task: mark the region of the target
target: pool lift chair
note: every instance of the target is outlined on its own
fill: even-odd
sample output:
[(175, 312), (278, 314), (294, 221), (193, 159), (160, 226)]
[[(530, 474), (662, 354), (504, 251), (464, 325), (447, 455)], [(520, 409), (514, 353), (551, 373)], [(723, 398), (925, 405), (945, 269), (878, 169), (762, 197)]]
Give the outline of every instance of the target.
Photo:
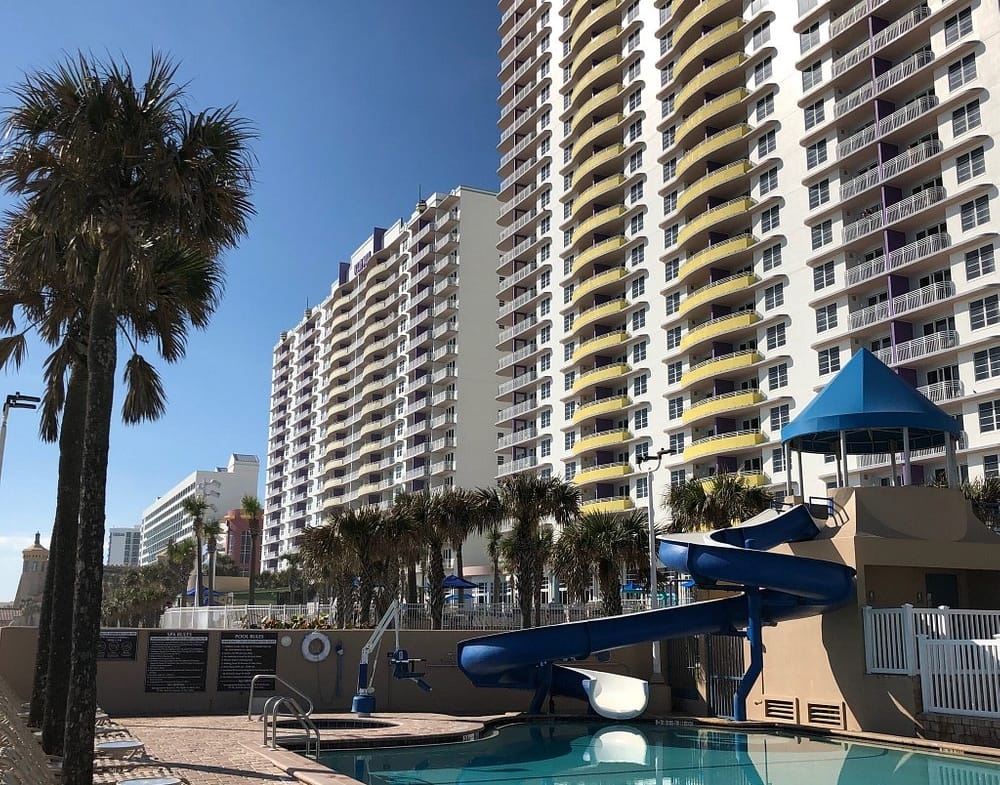
[(401, 608), (399, 601), (395, 599), (380, 620), (361, 652), (358, 677), (358, 690), (352, 701), (352, 711), (361, 717), (369, 717), (375, 710), (375, 689), (372, 683), (375, 673), (377, 660), (369, 672), (369, 658), (372, 652), (378, 649), (382, 638), (391, 626), (395, 628), (395, 648), (386, 654), (394, 678), (412, 681), (422, 690), (429, 692), (432, 688), (423, 678), (426, 673), (416, 671), (416, 664), (425, 660), (409, 657), (407, 650), (400, 647), (399, 639)]

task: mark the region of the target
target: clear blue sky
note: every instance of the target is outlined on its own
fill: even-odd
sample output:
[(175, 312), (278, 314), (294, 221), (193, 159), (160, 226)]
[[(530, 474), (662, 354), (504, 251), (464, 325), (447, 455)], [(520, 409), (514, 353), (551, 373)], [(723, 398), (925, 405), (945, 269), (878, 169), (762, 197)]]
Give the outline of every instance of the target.
[[(224, 465), (232, 451), (260, 455), (262, 487), (265, 469), (271, 352), (280, 332), (297, 324), (307, 303), (315, 304), (327, 294), (337, 265), (377, 226), (410, 214), (419, 194), (463, 185), (496, 188), (496, 62), (498, 13), (492, 0), (324, 0), (285, 2), (254, 0), (173, 0), (169, 2), (38, 1), (5, 4), (0, 59), (0, 105), (11, 105), (9, 89), (28, 71), (47, 68), (66, 54), (82, 50), (104, 57), (127, 57), (136, 72), (145, 72), (152, 50), (166, 51), (180, 62), (179, 78), (187, 82), (192, 109), (238, 103), (239, 113), (253, 121), (261, 137), (254, 146), (259, 162), (254, 200), (258, 213), (242, 246), (227, 256), (227, 294), (209, 329), (192, 336), (184, 362), (161, 369), (169, 398), (168, 415), (156, 424), (127, 428), (116, 422), (112, 431), (107, 510), (107, 526), (137, 525), (143, 509), (192, 470)], [(39, 443), (35, 413), (17, 410), (10, 413), (0, 492), (0, 599), (12, 599), (20, 571), (20, 551), (38, 529), (46, 543), (53, 517), (57, 459), (56, 446)], [(27, 365), (5, 374), (0, 393), (38, 393), (44, 347), (34, 343)], [(11, 202), (0, 193), (0, 210)]]

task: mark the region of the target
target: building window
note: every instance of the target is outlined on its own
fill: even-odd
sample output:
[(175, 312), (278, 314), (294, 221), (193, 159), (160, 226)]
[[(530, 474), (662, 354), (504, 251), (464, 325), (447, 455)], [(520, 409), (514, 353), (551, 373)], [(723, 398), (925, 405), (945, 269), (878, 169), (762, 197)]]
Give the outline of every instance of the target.
[(636, 411), (634, 417), (634, 427), (638, 430), (648, 428), (648, 419), (649, 411), (647, 408), (643, 408)]
[(643, 155), (641, 150), (633, 153), (629, 156), (628, 163), (629, 172), (631, 173), (638, 170), (642, 167)]
[(971, 7), (968, 7), (946, 20), (944, 29), (945, 33), (945, 41), (946, 45), (950, 45), (962, 37), (971, 33), (973, 29)]
[(962, 183), (974, 177), (985, 173), (985, 152), (983, 147), (979, 147), (957, 157), (956, 162), (956, 169), (958, 182)]
[(571, 461), (566, 463), (565, 470), (565, 477), (566, 481), (571, 481), (575, 477), (576, 471), (576, 463)]
[(770, 310), (783, 305), (783, 283), (779, 283), (766, 288), (764, 298), (765, 310)]
[(774, 112), (774, 98), (773, 94), (768, 94), (756, 102), (755, 109), (755, 117), (757, 122), (761, 122), (768, 116)]
[(971, 280), (996, 271), (993, 245), (989, 244), (965, 253), (966, 277)]
[(773, 245), (763, 251), (762, 256), (762, 265), (765, 272), (769, 271), (781, 265), (782, 259), (782, 251), (780, 245)]
[(648, 479), (644, 476), (640, 476), (636, 478), (636, 483), (635, 487), (636, 497), (640, 499), (648, 497)]
[(789, 407), (788, 403), (775, 407), (771, 407), (769, 412), (770, 430), (775, 432), (788, 423), (790, 418)]
[(804, 53), (820, 43), (819, 23), (817, 22), (800, 33), (800, 54)]
[(551, 393), (551, 381), (544, 381), (539, 387), (539, 398), (544, 400), (550, 397)]
[(679, 311), (680, 305), (680, 292), (675, 292), (665, 297), (665, 313), (669, 316)]
[(754, 66), (754, 82), (755, 86), (759, 86), (772, 76), (772, 57), (768, 57)]
[(810, 209), (815, 209), (830, 200), (829, 187), (829, 180), (825, 179), (808, 187), (809, 206)]
[(770, 32), (769, 23), (764, 23), (753, 30), (751, 42), (751, 48), (755, 50), (761, 47), (765, 43), (770, 40)]
[(683, 372), (683, 364), (681, 361), (678, 361), (667, 364), (667, 384), (672, 385), (680, 383)]
[(758, 138), (756, 145), (758, 158), (763, 158), (776, 150), (776, 134), (774, 130), (771, 130)]
[(668, 445), (670, 452), (676, 455), (682, 454), (685, 446), (685, 433), (679, 433), (677, 434), (673, 434), (669, 436)]
[(983, 461), (984, 478), (989, 479), (993, 479), (1000, 478), (1000, 455), (994, 454), (990, 455), (985, 455)]
[(803, 69), (802, 74), (802, 87), (804, 93), (822, 81), (822, 61), (818, 60)]
[(787, 364), (783, 363), (768, 369), (768, 386), (771, 391), (788, 385), (788, 379)]
[(839, 347), (833, 347), (822, 350), (818, 353), (818, 360), (819, 374), (823, 375), (835, 372), (840, 369), (840, 352)]
[(783, 449), (780, 448), (772, 450), (772, 471), (776, 473), (783, 472), (785, 469), (784, 461), (785, 457)]
[(778, 169), (775, 167), (762, 174), (760, 177), (759, 192), (761, 196), (765, 195), (771, 191), (776, 190), (778, 186)]
[(666, 343), (667, 349), (675, 349), (679, 347), (681, 340), (681, 327), (674, 327), (666, 331)]
[(647, 355), (647, 343), (644, 341), (637, 344), (633, 347), (633, 362), (638, 363), (644, 361)]
[(761, 232), (769, 232), (777, 228), (780, 224), (780, 214), (779, 207), (776, 205), (761, 212)]
[(971, 329), (975, 330), (1000, 323), (1000, 295), (994, 294), (982, 299), (970, 302), (969, 306), (970, 322)]
[(626, 136), (628, 141), (631, 142), (636, 140), (642, 135), (642, 121), (640, 119), (632, 122), (628, 127)]
[(678, 276), (680, 263), (678, 258), (673, 258), (664, 265), (665, 280), (670, 281), (676, 279)]
[(979, 428), (981, 433), (991, 432), (997, 430), (1000, 419), (1000, 400), (996, 400), (983, 403), (978, 405)]
[(816, 332), (823, 332), (837, 327), (837, 308), (836, 304), (830, 304), (816, 309), (815, 315), (816, 327)]
[(950, 91), (955, 91), (960, 87), (976, 78), (977, 73), (976, 69), (975, 54), (970, 52), (970, 54), (951, 64), (948, 69), (948, 83)]
[(632, 216), (630, 220), (629, 232), (634, 235), (638, 233), (642, 230), (644, 222), (643, 214), (639, 212), (639, 214)]
[(631, 321), (633, 330), (639, 330), (645, 326), (645, 309), (644, 309), (633, 312)]
[(645, 291), (645, 277), (638, 277), (631, 282), (631, 295), (633, 299), (637, 298), (643, 295)]
[(671, 470), (670, 475), (670, 480), (671, 486), (683, 485), (686, 481), (686, 469), (678, 469), (676, 470)]
[(541, 442), (540, 447), (540, 455), (543, 457), (548, 457), (551, 453), (551, 439), (546, 439)]
[[(630, 203), (634, 203), (640, 201), (643, 196), (644, 185), (642, 181), (640, 181), (630, 186), (629, 193), (629, 199)], [(640, 229), (641, 227), (641, 215), (640, 217)]]
[(783, 322), (776, 325), (769, 326), (766, 330), (766, 345), (769, 351), (785, 345), (786, 341), (786, 324)]
[(825, 120), (824, 102), (821, 100), (805, 108), (804, 112), (805, 120), (805, 127), (807, 131)]
[(832, 242), (833, 238), (832, 233), (832, 220), (827, 220), (815, 226), (811, 227), (811, 246), (814, 251)]
[(648, 375), (641, 375), (633, 380), (633, 394), (638, 397), (646, 394), (648, 387)]
[(682, 397), (668, 399), (668, 419), (673, 420), (678, 419), (682, 416), (684, 409)]
[(835, 281), (835, 266), (833, 261), (829, 261), (813, 269), (814, 286), (814, 290), (818, 291), (824, 288), (834, 285)]
[(980, 101), (976, 99), (952, 112), (952, 122), (953, 134), (957, 136), (966, 132), (966, 131), (981, 125)]
[(962, 204), (960, 209), (961, 217), (961, 227), (963, 231), (967, 231), (977, 226), (988, 222), (990, 216), (988, 196), (984, 195), (972, 201)]
[(823, 163), (827, 160), (827, 148), (826, 139), (815, 142), (807, 147), (807, 168), (811, 169)]
[(644, 243), (630, 249), (630, 261), (633, 266), (636, 266), (643, 263), (644, 259), (644, 250), (645, 246)]
[(974, 353), (973, 357), (974, 363), (974, 378), (978, 381), (1000, 376), (1000, 346), (995, 346), (988, 349), (982, 350)]
[(541, 413), (539, 420), (541, 428), (545, 428), (550, 427), (551, 423), (551, 410), (546, 410)]

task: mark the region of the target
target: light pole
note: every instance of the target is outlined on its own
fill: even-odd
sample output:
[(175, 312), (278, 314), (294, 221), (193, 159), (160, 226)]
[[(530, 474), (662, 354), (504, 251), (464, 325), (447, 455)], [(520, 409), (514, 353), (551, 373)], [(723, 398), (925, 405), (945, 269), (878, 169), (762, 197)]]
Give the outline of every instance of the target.
[(7, 427), (8, 415), (10, 409), (37, 409), (37, 404), (41, 401), (40, 397), (34, 396), (24, 395), (19, 392), (13, 394), (7, 395), (2, 410), (2, 423), (0, 423), (0, 473), (2, 469)]
[[(654, 611), (658, 606), (657, 564), (658, 560), (655, 533), (655, 503), (653, 491), (653, 476), (655, 471), (659, 469), (665, 456), (675, 454), (670, 450), (661, 448), (655, 455), (645, 455), (638, 458), (636, 463), (640, 469), (644, 463), (655, 461), (655, 466), (651, 466), (646, 470), (647, 484), (647, 516), (649, 544), (649, 608)], [(659, 676), (661, 672), (661, 661), (660, 642), (656, 639), (652, 644), (652, 668), (654, 676)]]

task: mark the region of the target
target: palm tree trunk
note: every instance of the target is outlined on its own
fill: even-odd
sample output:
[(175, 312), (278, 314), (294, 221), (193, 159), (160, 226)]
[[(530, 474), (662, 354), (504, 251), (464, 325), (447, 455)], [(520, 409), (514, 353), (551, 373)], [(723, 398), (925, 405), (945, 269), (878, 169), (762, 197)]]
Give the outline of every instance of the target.
[(214, 605), (215, 591), (215, 568), (217, 541), (214, 536), (209, 538), (208, 545), (209, 560), (208, 587), (208, 597), (207, 604), (210, 606)]
[(443, 610), (445, 601), (443, 557), (441, 551), (442, 542), (432, 542), (429, 547), (428, 570), (427, 580), (428, 586), (428, 603), (432, 630), (442, 630)]
[(200, 524), (196, 519), (195, 524), (195, 541), (196, 545), (195, 562), (195, 588), (194, 603), (195, 607), (200, 607), (203, 603), (204, 594), (203, 585), (202, 556), (202, 550), (203, 542), (200, 529)]
[(251, 606), (255, 604), (255, 596), (257, 572), (257, 566), (260, 558), (256, 548), (260, 538), (260, 532), (255, 521), (251, 521), (249, 525), (251, 538), (251, 548), (250, 561), (248, 573), (249, 579), (248, 602)]
[[(61, 754), (63, 747), (63, 731), (66, 714), (69, 675), (72, 662), (72, 638), (66, 633), (73, 628), (75, 574), (81, 487), (80, 483), (87, 404), (87, 373), (84, 361), (78, 361), (73, 364), (68, 384), (59, 437), (60, 450), (55, 517), (46, 585), (51, 587), (50, 617), (46, 620), (44, 602), (39, 629), (39, 648), (36, 661), (35, 686), (32, 701), (32, 713), (41, 699), (44, 703), (41, 725), (43, 731), (42, 748), (49, 754)], [(40, 668), (44, 670), (42, 693), (37, 693)]]
[(96, 275), (94, 301), (90, 311), (90, 332), (87, 364), (88, 370), (87, 410), (83, 455), (72, 644), (73, 663), (70, 676), (66, 715), (62, 780), (65, 785), (91, 785), (93, 778), (93, 761), (96, 700), (96, 661), (101, 615), (106, 492), (110, 429), (115, 385), (117, 325), (106, 292), (105, 275)]
[(417, 588), (416, 565), (412, 563), (407, 565), (406, 572), (406, 602), (409, 604), (415, 604), (418, 602), (417, 595)]
[[(464, 562), (463, 555), (462, 544), (460, 541), (455, 547), (455, 557), (456, 573), (457, 577), (464, 579)], [(458, 603), (460, 606), (464, 606), (465, 596), (465, 588), (458, 588)]]

